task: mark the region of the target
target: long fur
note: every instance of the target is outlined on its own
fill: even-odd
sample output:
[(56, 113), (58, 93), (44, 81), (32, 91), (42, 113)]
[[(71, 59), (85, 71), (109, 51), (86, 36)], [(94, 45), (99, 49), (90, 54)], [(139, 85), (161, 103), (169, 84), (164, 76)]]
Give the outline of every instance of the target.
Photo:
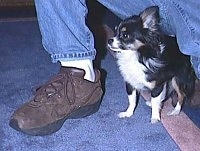
[(151, 103), (152, 111), (151, 122), (154, 123), (160, 121), (160, 111), (163, 101), (167, 98), (174, 92), (177, 94), (178, 98), (177, 104), (175, 108), (169, 115), (177, 115), (181, 110), (182, 105), (184, 100), (190, 99), (194, 91), (195, 77), (190, 61), (190, 57), (181, 53), (178, 47), (175, 37), (163, 35), (159, 28), (159, 9), (157, 6), (153, 6), (146, 9), (138, 15), (131, 16), (131, 17), (124, 20), (117, 26), (116, 31), (116, 35), (108, 40), (108, 47), (116, 53), (117, 62), (120, 71), (126, 83), (126, 88), (129, 100), (129, 106), (125, 112), (121, 112), (119, 115), (120, 118), (128, 117), (132, 116), (136, 106), (137, 102), (137, 97), (140, 91), (146, 89), (150, 90), (151, 94)]

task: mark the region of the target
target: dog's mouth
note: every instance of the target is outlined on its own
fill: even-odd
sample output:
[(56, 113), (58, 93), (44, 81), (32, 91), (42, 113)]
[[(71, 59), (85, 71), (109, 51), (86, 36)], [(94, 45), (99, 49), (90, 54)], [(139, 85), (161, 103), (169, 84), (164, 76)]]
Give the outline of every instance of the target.
[(114, 41), (114, 37), (113, 39), (109, 39), (108, 42), (108, 48), (112, 51), (117, 53), (121, 53), (121, 49), (119, 48), (118, 43), (115, 43)]
[(108, 48), (112, 51), (116, 53), (121, 53), (121, 49), (116, 47), (111, 46), (113, 45), (108, 44)]

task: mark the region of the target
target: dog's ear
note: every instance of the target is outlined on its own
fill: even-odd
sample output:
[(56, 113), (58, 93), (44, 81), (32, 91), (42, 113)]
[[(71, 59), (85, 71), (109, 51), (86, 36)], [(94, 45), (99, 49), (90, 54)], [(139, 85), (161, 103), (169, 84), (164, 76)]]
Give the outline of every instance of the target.
[(152, 6), (147, 8), (140, 14), (141, 20), (142, 18), (143, 26), (144, 28), (148, 28), (153, 31), (157, 30), (158, 29), (159, 19), (159, 10), (158, 6)]

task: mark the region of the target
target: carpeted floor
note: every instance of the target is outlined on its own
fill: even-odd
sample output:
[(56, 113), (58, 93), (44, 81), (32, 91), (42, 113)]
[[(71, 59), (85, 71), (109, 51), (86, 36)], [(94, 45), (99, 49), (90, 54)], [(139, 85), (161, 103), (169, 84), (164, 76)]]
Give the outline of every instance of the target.
[(9, 127), (8, 122), (13, 111), (29, 99), (32, 95), (31, 88), (44, 82), (49, 77), (56, 73), (59, 67), (57, 64), (51, 64), (49, 56), (43, 49), (41, 43), (41, 39), (37, 23), (34, 21), (30, 22), (18, 22), (0, 23), (0, 33), (3, 37), (0, 42), (0, 48), (1, 52), (0, 59), (1, 66), (0, 67), (1, 72), (0, 77), (1, 84), (0, 87), (0, 113), (1, 117), (0, 128), (0, 150), (7, 151), (56, 151), (60, 151), (67, 150), (71, 151), (78, 150), (82, 151), (91, 150), (99, 151), (114, 150), (168, 150), (179, 150), (177, 145), (169, 135), (161, 123), (153, 125), (149, 123), (150, 115), (150, 109), (141, 100), (133, 118), (121, 120), (117, 116), (118, 112), (126, 108), (127, 104), (127, 100), (123, 82), (116, 66), (114, 59), (109, 54), (102, 62), (102, 68), (108, 72), (106, 79), (106, 92), (101, 105), (99, 112), (87, 118), (75, 120), (70, 120), (65, 123), (61, 130), (51, 136), (39, 137), (27, 136), (16, 131)]
[(19, 106), (28, 101), (32, 96), (32, 89), (44, 82), (59, 70), (59, 64), (52, 64), (49, 55), (44, 50), (41, 43), (41, 38), (37, 21), (33, 20), (13, 20), (8, 22), (0, 22), (0, 33), (1, 37), (0, 42), (0, 82), (1, 80), (0, 89), (0, 151), (88, 151), (177, 151), (181, 150), (186, 151), (196, 151), (200, 150), (200, 134), (199, 127), (200, 123), (199, 118), (200, 113), (198, 109), (196, 110), (186, 107), (179, 117), (167, 117), (165, 112), (169, 111), (171, 106), (169, 101), (165, 106), (162, 112), (162, 122), (152, 125), (150, 122), (151, 109), (146, 105), (142, 97), (141, 97), (137, 108), (133, 117), (126, 119), (119, 119), (116, 115), (127, 107), (128, 100), (126, 95), (124, 83), (120, 75), (114, 59), (109, 53), (102, 58), (101, 65), (102, 74), (105, 80), (105, 92), (100, 109), (99, 111), (91, 116), (81, 119), (66, 121), (62, 128), (54, 134), (48, 136), (40, 137), (29, 136), (16, 131), (9, 127), (8, 123), (11, 115)]

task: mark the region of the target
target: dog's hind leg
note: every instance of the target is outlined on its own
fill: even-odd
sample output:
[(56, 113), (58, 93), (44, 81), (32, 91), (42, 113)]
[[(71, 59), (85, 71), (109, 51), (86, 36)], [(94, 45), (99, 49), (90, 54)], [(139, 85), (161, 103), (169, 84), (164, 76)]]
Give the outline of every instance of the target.
[(130, 117), (133, 115), (135, 108), (137, 104), (138, 94), (137, 90), (134, 88), (128, 83), (126, 83), (126, 90), (128, 95), (129, 105), (126, 111), (122, 112), (121, 111), (118, 115), (119, 118), (123, 118)]
[(162, 104), (162, 101), (165, 99), (166, 95), (166, 82), (165, 84), (159, 87), (153, 89), (151, 93), (151, 103), (152, 109), (151, 122), (152, 124), (156, 123), (160, 121), (160, 112)]
[(180, 113), (183, 103), (185, 95), (184, 92), (181, 91), (179, 86), (175, 78), (173, 78), (172, 81), (172, 85), (176, 92), (178, 97), (177, 96), (178, 100), (177, 103), (173, 111), (168, 113), (169, 116), (174, 115), (178, 115)]

